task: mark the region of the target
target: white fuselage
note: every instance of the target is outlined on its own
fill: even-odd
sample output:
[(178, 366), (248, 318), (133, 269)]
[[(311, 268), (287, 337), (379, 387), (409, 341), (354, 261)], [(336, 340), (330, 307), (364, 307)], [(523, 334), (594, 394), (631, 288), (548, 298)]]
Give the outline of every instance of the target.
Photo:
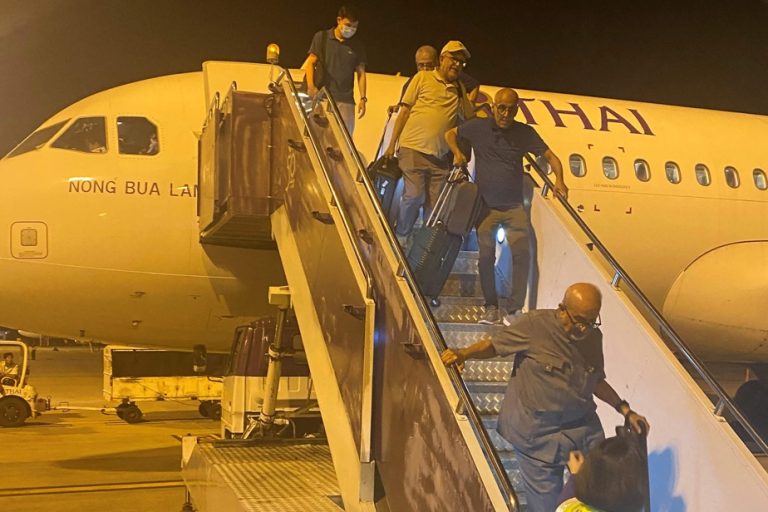
[[(49, 147), (58, 134), (40, 148), (0, 161), (0, 224), (7, 234), (0, 246), (0, 270), (5, 288), (0, 300), (0, 324), (48, 334), (121, 343), (187, 348), (203, 342), (211, 349), (227, 350), (235, 327), (269, 311), (266, 287), (285, 283), (277, 251), (204, 246), (199, 243), (196, 209), (197, 139), (214, 91), (224, 92), (233, 79), (241, 89), (265, 90), (270, 72), (267, 65), (208, 63), (210, 71), (158, 78), (112, 89), (82, 100), (49, 119), (42, 127), (70, 119), (57, 133), (62, 134), (78, 117), (105, 116), (107, 129), (107, 151), (91, 153)], [(657, 307), (664, 310), (683, 337), (707, 357), (725, 360), (768, 361), (768, 324), (762, 311), (768, 308), (768, 194), (752, 180), (756, 168), (768, 173), (768, 152), (756, 143), (768, 130), (768, 119), (756, 116), (520, 90), (523, 106), (517, 120), (531, 122), (563, 163), (571, 203)], [(373, 158), (386, 120), (386, 107), (396, 102), (405, 78), (368, 74), (368, 115), (357, 123), (355, 142), (364, 157)], [(120, 155), (116, 124), (118, 116), (144, 116), (158, 126), (160, 151), (155, 155)], [(578, 178), (568, 169), (571, 155), (582, 156), (587, 173)], [(634, 169), (635, 159), (645, 159), (651, 172), (648, 182), (637, 179)], [(693, 169), (698, 163), (708, 166), (711, 185), (698, 184)], [(611, 180), (603, 173), (603, 157), (615, 158), (619, 175)], [(731, 165), (739, 171), (740, 187), (727, 185), (723, 168)], [(667, 162), (679, 164), (680, 183), (670, 183), (664, 169)], [(23, 246), (21, 231), (37, 233), (36, 247)], [(492, 98), (495, 87), (481, 88)]]

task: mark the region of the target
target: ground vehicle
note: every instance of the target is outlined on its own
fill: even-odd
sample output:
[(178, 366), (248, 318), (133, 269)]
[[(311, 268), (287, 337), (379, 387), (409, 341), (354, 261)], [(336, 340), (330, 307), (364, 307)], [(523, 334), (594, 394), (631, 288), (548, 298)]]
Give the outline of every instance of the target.
[(29, 347), (21, 341), (10, 341), (2, 340), (0, 344), (0, 352), (12, 354), (14, 362), (18, 365), (18, 372), (16, 377), (7, 376), (2, 378), (2, 396), (0, 396), (0, 427), (17, 427), (23, 424), (27, 418), (39, 416), (42, 412), (50, 410), (50, 398), (39, 398), (34, 387), (28, 384), (29, 368)]
[[(278, 319), (267, 317), (237, 328), (233, 342), (228, 371), (224, 378), (222, 401), (222, 438), (241, 437), (246, 431), (251, 420), (259, 415), (265, 398), (265, 390), (270, 356), (269, 349), (274, 344)], [(280, 415), (290, 417), (290, 425), (294, 437), (317, 431), (321, 423), (307, 363), (296, 319), (292, 316), (287, 316), (281, 334), (286, 351), (281, 354), (281, 371), (275, 405)]]
[(222, 416), (220, 403), (222, 386), (221, 376), (226, 368), (227, 354), (208, 354), (208, 364), (205, 372), (194, 372), (193, 352), (162, 350), (111, 345), (104, 348), (104, 381), (103, 392), (106, 400), (121, 402), (116, 406), (117, 416), (129, 423), (140, 422), (144, 414), (136, 404), (137, 401), (187, 400), (200, 400), (199, 412), (204, 416), (217, 420)]

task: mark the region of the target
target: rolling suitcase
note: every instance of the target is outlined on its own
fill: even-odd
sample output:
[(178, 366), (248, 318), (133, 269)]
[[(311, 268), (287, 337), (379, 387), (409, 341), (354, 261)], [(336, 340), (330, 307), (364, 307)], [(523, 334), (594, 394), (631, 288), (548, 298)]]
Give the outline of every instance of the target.
[(451, 172), (432, 213), (425, 226), (415, 232), (412, 246), (408, 254), (408, 262), (424, 296), (432, 298), (433, 306), (440, 303), (435, 299), (441, 292), (450, 273), (463, 243), (463, 238), (471, 231), (480, 209), (480, 199), (476, 184), (470, 182), (465, 169), (456, 168)]

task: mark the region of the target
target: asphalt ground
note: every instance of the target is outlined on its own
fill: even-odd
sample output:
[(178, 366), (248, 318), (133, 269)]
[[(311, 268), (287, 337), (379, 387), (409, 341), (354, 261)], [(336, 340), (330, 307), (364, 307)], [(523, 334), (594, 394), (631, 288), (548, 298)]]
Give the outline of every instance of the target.
[(100, 408), (106, 404), (102, 394), (102, 353), (83, 347), (66, 347), (55, 351), (51, 348), (39, 348), (30, 366), (30, 382), (41, 396), (51, 396), (53, 406), (65, 401), (72, 409), (50, 411), (18, 428), (0, 430), (0, 511), (7, 512), (69, 511), (150, 512), (179, 511), (184, 501), (184, 488), (180, 473), (181, 450), (179, 436), (186, 434), (213, 436), (218, 434), (219, 423), (199, 416), (197, 402), (183, 401), (143, 402), (139, 404), (144, 414), (144, 422), (128, 425), (111, 411), (104, 413), (97, 410), (73, 410), (77, 407)]

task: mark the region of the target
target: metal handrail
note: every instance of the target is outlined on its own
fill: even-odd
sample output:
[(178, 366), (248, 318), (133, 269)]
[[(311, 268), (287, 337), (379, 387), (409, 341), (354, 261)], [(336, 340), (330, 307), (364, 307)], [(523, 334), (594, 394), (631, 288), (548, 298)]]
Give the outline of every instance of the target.
[[(718, 397), (718, 403), (715, 409), (717, 416), (725, 407), (729, 410), (764, 454), (768, 454), (768, 445), (757, 432), (749, 421), (732, 401), (720, 384), (714, 378), (701, 360), (689, 348), (658, 310), (650, 301), (628, 274), (587, 225), (576, 211), (565, 199), (554, 193), (555, 197), (588, 238), (593, 245), (615, 271), (611, 284), (618, 289), (619, 282), (623, 280), (645, 308), (649, 310), (654, 320), (659, 323), (660, 331), (665, 331), (671, 341), (715, 393)], [(544, 182), (545, 185), (541, 195), (545, 197), (549, 190), (555, 190), (552, 182), (530, 154), (526, 154), (525, 158)]]
[[(363, 183), (376, 212), (376, 217), (381, 224), (386, 234), (387, 241), (396, 256), (400, 273), (408, 285), (432, 339), (441, 352), (448, 348), (431, 310), (419, 289), (406, 258), (386, 218), (364, 165), (347, 130), (343, 129), (342, 137), (349, 152), (355, 159), (358, 174), (356, 180)], [(450, 379), (461, 402), (461, 409), (470, 419), (470, 423), (473, 425), (488, 459), (495, 477), (501, 488), (507, 502), (513, 511), (519, 510), (519, 501), (512, 485), (495, 448), (482, 423), (480, 414), (471, 398), (470, 393), (463, 380), (459, 371), (455, 366), (447, 368)], [(342, 118), (335, 101), (324, 87), (321, 92), (328, 101), (334, 115), (340, 120)]]
[[(366, 283), (366, 287), (365, 294), (366, 298), (373, 300), (372, 293), (372, 280), (371, 273), (358, 247), (354, 242), (355, 238), (354, 233), (351, 229), (345, 207), (341, 203), (338, 198), (327, 169), (323, 161), (322, 150), (317, 145), (313, 137), (309, 135), (309, 139), (317, 155), (321, 170), (325, 178), (329, 185), (333, 200), (333, 204), (338, 210), (344, 228), (352, 244), (353, 251)], [(308, 136), (310, 123), (303, 106), (298, 98), (298, 92), (293, 81), (289, 79), (287, 83), (291, 91), (292, 97), (297, 107), (307, 128)], [(283, 77), (288, 76), (287, 70), (285, 74), (281, 73), (278, 77), (282, 82)], [(275, 84), (279, 83), (276, 79)]]

